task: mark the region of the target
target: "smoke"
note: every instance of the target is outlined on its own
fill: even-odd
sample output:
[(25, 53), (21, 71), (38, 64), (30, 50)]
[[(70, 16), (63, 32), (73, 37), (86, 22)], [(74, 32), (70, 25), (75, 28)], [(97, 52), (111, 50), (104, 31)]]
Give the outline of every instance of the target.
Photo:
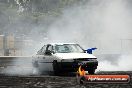
[[(91, 47), (95, 46), (100, 47), (100, 43), (102, 47), (100, 48), (110, 49), (119, 48), (120, 45), (114, 47), (112, 46), (116, 41), (121, 42), (117, 40), (129, 38), (131, 37), (130, 31), (131, 33), (131, 19), (130, 12), (126, 5), (127, 2), (122, 0), (102, 0), (100, 1), (90, 0), (84, 5), (77, 5), (73, 7), (67, 8), (63, 11), (63, 15), (56, 20), (48, 29), (48, 34), (49, 40), (54, 41), (54, 40), (61, 41), (77, 42), (87, 46), (90, 44), (90, 48)], [(92, 44), (89, 43), (94, 43)]]
[[(82, 45), (86, 48), (93, 47), (97, 47), (98, 49), (96, 53), (95, 51), (95, 55), (99, 55), (100, 57), (98, 58), (99, 62), (98, 70), (121, 70), (125, 71), (132, 70), (131, 68), (132, 66), (130, 62), (132, 61), (131, 56), (132, 58), (130, 51), (131, 53), (132, 48), (131, 47), (132, 42), (131, 41), (131, 27), (132, 29), (131, 22), (132, 24), (131, 17), (131, 10), (130, 10), (132, 7), (129, 7), (129, 2), (131, 1), (125, 0), (103, 0), (99, 1), (95, 0), (90, 0), (84, 5), (77, 5), (64, 10), (62, 16), (56, 20), (56, 22), (50, 26), (48, 30), (48, 34), (49, 42), (73, 42), (78, 43)], [(113, 58), (110, 57), (113, 56)]]
[(132, 67), (131, 60), (132, 62), (131, 58), (132, 56), (130, 55), (121, 55), (118, 59), (117, 57), (118, 61), (119, 62), (115, 62), (118, 64), (113, 64), (114, 62), (113, 63), (107, 60), (100, 61), (99, 64), (97, 71), (132, 71)]
[[(30, 62), (32, 62), (32, 58), (30, 57), (22, 57), (18, 58), (9, 58), (8, 62), (7, 60), (8, 65), (4, 67), (2, 68), (4, 69), (0, 69), (0, 73), (8, 75), (32, 75), (33, 69), (32, 63)], [(11, 59), (13, 60), (10, 60)]]
[[(2, 23), (2, 30), (7, 31), (10, 33), (14, 33), (15, 35), (19, 35), (23, 34), (29, 37), (33, 40), (32, 45), (33, 43), (32, 49), (27, 49), (27, 47), (22, 47), (22, 49), (25, 49), (29, 51), (27, 52), (32, 52), (34, 53), (41, 48), (44, 44), (44, 43), (55, 42), (71, 42), (78, 43), (86, 49), (86, 48), (93, 47), (97, 47), (98, 49), (93, 53), (98, 57), (99, 63), (98, 70), (125, 70), (123, 71), (131, 70), (132, 66), (130, 62), (132, 62), (131, 57), (132, 57), (130, 52), (132, 51), (132, 46), (131, 48), (132, 40), (131, 42), (132, 34), (132, 30), (131, 32), (132, 24), (132, 19), (131, 15), (132, 15), (131, 9), (132, 9), (131, 3), (132, 3), (130, 0), (81, 0), (79, 4), (75, 4), (72, 6), (63, 8), (60, 12), (61, 13), (59, 16), (45, 15), (47, 16), (37, 15), (31, 12), (30, 14), (24, 13), (24, 8), (21, 4), (17, 2), (19, 0), (15, 0), (20, 7), (17, 12), (14, 10), (9, 11), (9, 7), (5, 12), (1, 11), (0, 13), (5, 14), (7, 14), (6, 15), (5, 19), (9, 13), (9, 18), (5, 20), (5, 24), (0, 22), (1, 25)], [(3, 19), (4, 15), (3, 14), (0, 18), (1, 19)], [(6, 26), (6, 21), (7, 23), (9, 19), (10, 20), (8, 24)], [(35, 6), (36, 10), (37, 6)], [(34, 7), (31, 8), (34, 9)]]

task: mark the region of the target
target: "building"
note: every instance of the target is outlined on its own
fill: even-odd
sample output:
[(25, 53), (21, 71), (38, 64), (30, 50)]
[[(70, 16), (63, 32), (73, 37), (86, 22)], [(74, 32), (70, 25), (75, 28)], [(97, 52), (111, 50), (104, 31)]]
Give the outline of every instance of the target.
[(0, 35), (0, 56), (4, 56), (4, 35)]
[(33, 44), (32, 46), (32, 40), (30, 39), (25, 38), (21, 37), (17, 37), (12, 34), (8, 34), (10, 35), (0, 35), (0, 56), (19, 56), (28, 55), (29, 54), (27, 50), (28, 49), (32, 48)]

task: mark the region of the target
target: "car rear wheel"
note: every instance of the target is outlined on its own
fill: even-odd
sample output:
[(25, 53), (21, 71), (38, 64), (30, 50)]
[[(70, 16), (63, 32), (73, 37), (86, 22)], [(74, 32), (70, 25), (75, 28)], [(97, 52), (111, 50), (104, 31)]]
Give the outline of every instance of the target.
[(37, 61), (34, 61), (33, 63), (33, 67), (32, 71), (33, 75), (41, 75), (41, 70), (40, 72), (39, 66)]
[(59, 75), (60, 73), (58, 63), (56, 59), (55, 61), (54, 59), (53, 64), (54, 75)]

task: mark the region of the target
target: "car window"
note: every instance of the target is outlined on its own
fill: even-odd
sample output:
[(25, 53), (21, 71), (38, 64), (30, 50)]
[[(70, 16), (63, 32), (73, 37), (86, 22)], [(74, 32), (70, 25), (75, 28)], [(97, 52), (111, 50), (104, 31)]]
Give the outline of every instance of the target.
[(60, 53), (83, 53), (84, 52), (82, 48), (77, 44), (64, 44), (62, 45), (56, 45), (55, 48), (55, 52)]
[(41, 52), (41, 48), (37, 53), (38, 56)]
[(46, 47), (48, 46), (44, 45), (42, 49), (41, 54), (44, 54), (46, 50)]
[(46, 49), (46, 45), (45, 45), (36, 53), (39, 55), (43, 55), (45, 53)]

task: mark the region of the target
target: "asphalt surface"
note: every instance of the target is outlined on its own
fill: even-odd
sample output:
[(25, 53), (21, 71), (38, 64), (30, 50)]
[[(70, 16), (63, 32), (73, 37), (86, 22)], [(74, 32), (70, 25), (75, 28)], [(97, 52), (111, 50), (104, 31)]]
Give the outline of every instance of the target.
[(19, 76), (3, 75), (1, 73), (0, 78), (0, 88), (132, 88), (132, 76), (132, 72), (126, 72), (120, 71), (122, 72), (117, 71), (119, 72), (99, 72), (95, 74), (126, 74), (130, 75), (131, 79), (131, 81), (128, 83), (86, 83), (85, 85), (79, 84), (78, 85), (76, 76), (68, 76), (70, 75), (64, 76), (44, 76), (46, 75), (36, 76), (31, 75), (29, 76)]
[(71, 75), (54, 76), (44, 75), (32, 75), (32, 68), (31, 59), (25, 58), (20, 58), (16, 59), (12, 58), (0, 58), (0, 88), (132, 88), (132, 71), (126, 71), (128, 72), (122, 71), (116, 71), (110, 72), (103, 71), (95, 73), (98, 74), (121, 74), (126, 75), (124, 74), (130, 75), (130, 79), (131, 79), (129, 83), (88, 83), (82, 85), (77, 83), (77, 79), (75, 74)]

